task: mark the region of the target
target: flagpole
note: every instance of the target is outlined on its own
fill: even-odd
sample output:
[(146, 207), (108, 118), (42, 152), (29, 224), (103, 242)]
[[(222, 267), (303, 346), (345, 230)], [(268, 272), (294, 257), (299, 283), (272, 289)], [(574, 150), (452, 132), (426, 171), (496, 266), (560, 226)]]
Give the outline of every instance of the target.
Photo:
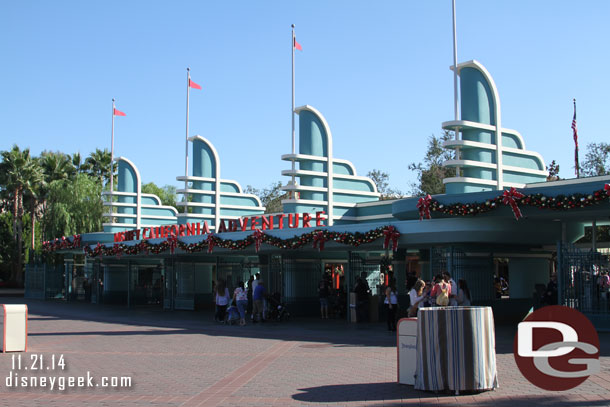
[(187, 179), (188, 177), (188, 147), (189, 125), (189, 109), (190, 73), (190, 69), (191, 68), (187, 67), (187, 87), (186, 110), (186, 129), (185, 152), (185, 183), (184, 190), (185, 188), (184, 198), (185, 200), (184, 213), (188, 213), (188, 193), (187, 195), (188, 183)]
[[(292, 42), (291, 46), (292, 50), (292, 108), (291, 112), (292, 124), (292, 154), (295, 155), (295, 92), (295, 34), (294, 29), (296, 25), (292, 24)], [(295, 160), (293, 156), (292, 163), (292, 187), (294, 188), (295, 184), (295, 174), (294, 176), (295, 168)], [(294, 189), (291, 194), (293, 198), (296, 196)]]
[(578, 136), (577, 132), (576, 115), (576, 101), (574, 97), (573, 101), (574, 109), (574, 115), (572, 124), (573, 134), (575, 145), (575, 162), (576, 178), (580, 178), (579, 172), (580, 168), (579, 167), (579, 157)]
[(453, 45), (454, 75), (454, 117), (457, 122), (458, 119), (458, 83), (457, 60), (457, 44), (456, 21), (456, 13), (455, 0), (452, 0), (453, 22)]
[[(113, 97), (112, 102), (112, 120), (111, 143), (111, 148), (110, 179), (110, 193), (109, 197), (110, 203), (110, 212), (112, 215), (113, 209), (112, 205), (113, 199), (113, 181), (114, 175), (113, 171), (114, 149), (114, 129), (115, 107), (115, 100)], [(112, 217), (111, 220), (112, 223)]]
[[(456, 11), (455, 0), (452, 0), (453, 33), (453, 61), (454, 83), (454, 119), (456, 122), (459, 118), (458, 93), (458, 80), (457, 57), (457, 41), (456, 18)], [(455, 153), (456, 157), (455, 158), (459, 161), (461, 154), (458, 146)], [(456, 176), (461, 176), (461, 169), (458, 165), (456, 168)], [(455, 128), (455, 139), (457, 140), (459, 137), (459, 128)]]

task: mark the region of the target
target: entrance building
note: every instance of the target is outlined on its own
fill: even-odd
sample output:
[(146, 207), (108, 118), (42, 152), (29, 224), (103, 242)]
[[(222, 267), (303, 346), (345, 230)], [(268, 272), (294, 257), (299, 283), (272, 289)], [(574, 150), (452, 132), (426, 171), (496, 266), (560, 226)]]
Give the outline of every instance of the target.
[(281, 173), (288, 178), (282, 213), (267, 214), (258, 197), (244, 193), (238, 182), (221, 178), (220, 156), (210, 141), (200, 136), (190, 137), (193, 153), (192, 176), (176, 178), (188, 186), (178, 191), (186, 197), (179, 211), (162, 205), (157, 196), (142, 194), (139, 173), (134, 163), (120, 156), (118, 190), (106, 194), (107, 218), (103, 232), (81, 235), (45, 243), (45, 251), (61, 254), (62, 262), (27, 266), (26, 294), (37, 297), (190, 310), (212, 308), (215, 281), (225, 280), (230, 290), (259, 272), (269, 292), (278, 292), (294, 314), (319, 315), (317, 288), (321, 279), (328, 279), (333, 288), (335, 316), (349, 319), (350, 295), (358, 277), (365, 277), (375, 301), (381, 301), (384, 287), (395, 277), (401, 304), (407, 304), (407, 288), (417, 277), (427, 280), (446, 270), (457, 280), (467, 281), (475, 305), (492, 305), (496, 319), (522, 319), (532, 306), (538, 306), (553, 275), (558, 279), (557, 302), (582, 310), (600, 327), (609, 327), (608, 294), (599, 282), (608, 269), (610, 177), (548, 181), (542, 155), (526, 149), (524, 136), (502, 126), (498, 90), (490, 74), (477, 60), (460, 64), (461, 119), (445, 122), (442, 126), (455, 136), (444, 145), (456, 154), (443, 165), (457, 169), (455, 177), (445, 179), (447, 194), (382, 201), (371, 179), (358, 175), (353, 163), (334, 156), (330, 127), (321, 113), (311, 106), (299, 107), (299, 152), (280, 157), (292, 165)]

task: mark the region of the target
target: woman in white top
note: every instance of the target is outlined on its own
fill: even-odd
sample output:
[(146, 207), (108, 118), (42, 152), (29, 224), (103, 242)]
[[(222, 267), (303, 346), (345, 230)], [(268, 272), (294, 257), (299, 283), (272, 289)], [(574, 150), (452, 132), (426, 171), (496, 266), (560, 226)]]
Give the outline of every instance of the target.
[(216, 315), (216, 320), (220, 322), (224, 322), (227, 306), (230, 300), (229, 290), (226, 286), (226, 281), (219, 279), (216, 288), (216, 292), (215, 301), (217, 310)]
[(396, 331), (396, 320), (398, 305), (397, 291), (395, 287), (395, 280), (393, 277), (390, 283), (385, 292), (385, 298), (384, 303), (386, 307), (387, 313), (387, 325), (389, 331)]
[(427, 294), (424, 290), (426, 285), (424, 281), (420, 279), (418, 279), (409, 293), (411, 306), (410, 306), (408, 314), (409, 317), (414, 317), (417, 315), (417, 311), (420, 305), (425, 299)]
[(457, 302), (459, 306), (469, 306), (471, 305), (471, 301), (470, 292), (466, 282), (464, 279), (459, 279), (458, 284), (459, 288), (457, 298)]
[(234, 291), (233, 299), (237, 305), (240, 315), (240, 324), (241, 326), (245, 325), (245, 311), (248, 303), (247, 294), (246, 290), (245, 290), (243, 281), (239, 281), (238, 286)]

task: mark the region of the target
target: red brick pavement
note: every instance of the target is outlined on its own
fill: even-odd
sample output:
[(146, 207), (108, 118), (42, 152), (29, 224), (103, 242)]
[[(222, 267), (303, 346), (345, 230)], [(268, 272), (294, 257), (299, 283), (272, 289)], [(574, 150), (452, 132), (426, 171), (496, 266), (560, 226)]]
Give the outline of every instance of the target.
[[(444, 406), (469, 405), (502, 407), (517, 406), (610, 406), (610, 334), (600, 334), (602, 372), (590, 378), (580, 386), (568, 392), (546, 392), (532, 385), (523, 378), (516, 367), (511, 349), (514, 327), (498, 327), (496, 331), (499, 388), (494, 391), (459, 396), (418, 391), (409, 386), (396, 384), (396, 359), (395, 336), (385, 331), (383, 324), (355, 325), (333, 320), (296, 320), (281, 324), (260, 324), (243, 327), (216, 325), (209, 314), (142, 310), (129, 310), (119, 307), (28, 301), (30, 309), (28, 352), (21, 354), (23, 370), (11, 369), (12, 354), (0, 354), (0, 406), (304, 406), (308, 405), (357, 406)], [(6, 386), (6, 378), (11, 373), (23, 376), (86, 376), (89, 371), (99, 385), (102, 376), (130, 376), (133, 386), (126, 388), (67, 388), (63, 391), (40, 387), (28, 388)], [(48, 361), (53, 356), (63, 355), (66, 365), (65, 369), (31, 371), (30, 356), (40, 354)], [(0, 301), (15, 302), (14, 298), (0, 298)]]

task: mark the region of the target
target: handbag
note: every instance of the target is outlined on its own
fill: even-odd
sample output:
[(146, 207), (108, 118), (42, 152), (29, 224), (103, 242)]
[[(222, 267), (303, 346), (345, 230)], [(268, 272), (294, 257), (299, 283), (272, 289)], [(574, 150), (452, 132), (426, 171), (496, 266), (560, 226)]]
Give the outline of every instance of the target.
[(447, 291), (446, 285), (444, 289), (441, 285), (441, 293), (437, 296), (436, 300), (436, 304), (439, 306), (447, 306), (449, 303), (449, 298), (447, 294), (448, 289)]
[(416, 306), (410, 306), (407, 311), (407, 315), (409, 318), (416, 317), (417, 315), (418, 307)]

